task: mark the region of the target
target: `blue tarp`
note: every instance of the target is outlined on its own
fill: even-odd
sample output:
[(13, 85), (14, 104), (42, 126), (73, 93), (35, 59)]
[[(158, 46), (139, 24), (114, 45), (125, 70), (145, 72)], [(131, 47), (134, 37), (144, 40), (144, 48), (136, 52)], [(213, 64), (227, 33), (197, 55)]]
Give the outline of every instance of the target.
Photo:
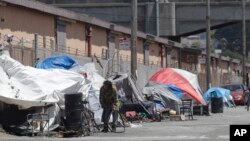
[(167, 88), (179, 98), (181, 99), (184, 95), (183, 91), (179, 88), (173, 84), (167, 84), (166, 87)]
[(46, 58), (39, 62), (38, 63), (36, 66), (36, 68), (47, 69), (51, 69), (55, 68), (60, 69), (64, 69), (68, 70), (78, 65), (77, 61), (72, 57), (67, 55), (55, 55), (57, 56), (53, 56)]
[(206, 101), (211, 101), (212, 96), (213, 97), (218, 97), (216, 98), (222, 97), (223, 99), (224, 105), (228, 107), (235, 107), (235, 104), (230, 94), (230, 90), (219, 87), (213, 87), (209, 89), (203, 96)]
[(206, 101), (208, 101), (212, 98), (210, 97), (221, 97), (225, 98), (224, 97), (228, 99), (229, 99), (230, 91), (230, 90), (218, 87), (213, 87), (211, 88), (206, 92), (205, 93), (203, 96)]

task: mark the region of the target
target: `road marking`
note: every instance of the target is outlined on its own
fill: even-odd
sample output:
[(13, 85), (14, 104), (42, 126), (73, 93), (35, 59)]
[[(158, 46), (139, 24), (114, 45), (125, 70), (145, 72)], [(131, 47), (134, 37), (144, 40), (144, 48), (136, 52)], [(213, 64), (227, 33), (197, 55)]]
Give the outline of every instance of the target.
[(227, 139), (229, 139), (229, 135), (218, 135), (218, 138)]

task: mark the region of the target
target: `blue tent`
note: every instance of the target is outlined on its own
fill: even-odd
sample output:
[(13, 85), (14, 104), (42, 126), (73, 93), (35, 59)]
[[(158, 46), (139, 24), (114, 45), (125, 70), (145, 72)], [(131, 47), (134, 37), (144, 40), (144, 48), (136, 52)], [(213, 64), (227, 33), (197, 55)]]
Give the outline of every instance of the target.
[(77, 65), (78, 65), (77, 61), (72, 57), (67, 55), (57, 55), (53, 56), (46, 58), (39, 62), (36, 66), (36, 68), (47, 69), (51, 69), (55, 68), (60, 69), (64, 69), (68, 70), (76, 66)]
[(222, 97), (225, 104), (226, 105), (230, 107), (232, 106), (236, 106), (235, 105), (231, 98), (230, 97), (230, 90), (219, 87), (213, 87), (211, 88), (205, 92), (205, 94), (203, 96), (206, 101), (210, 101), (212, 97)]
[(208, 91), (207, 90), (203, 96), (206, 101), (210, 101), (211, 97), (224, 97), (222, 98), (226, 97), (228, 99), (230, 94), (230, 90), (218, 87), (214, 87), (210, 88)]

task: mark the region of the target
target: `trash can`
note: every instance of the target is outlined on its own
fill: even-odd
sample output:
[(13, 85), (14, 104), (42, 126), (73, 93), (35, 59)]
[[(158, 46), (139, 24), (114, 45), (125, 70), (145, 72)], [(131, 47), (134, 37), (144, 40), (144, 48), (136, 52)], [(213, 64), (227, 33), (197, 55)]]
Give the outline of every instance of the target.
[(209, 115), (209, 104), (205, 105), (203, 105), (203, 107), (202, 110), (203, 108), (202, 114), (205, 115)]
[(211, 112), (214, 113), (223, 113), (223, 98), (221, 97), (212, 97), (211, 100)]
[(82, 120), (81, 114), (81, 110), (82, 104), (81, 106), (82, 98), (82, 93), (74, 93), (70, 94), (65, 94), (65, 108), (66, 124), (66, 128), (67, 130), (71, 130), (76, 131), (80, 129)]

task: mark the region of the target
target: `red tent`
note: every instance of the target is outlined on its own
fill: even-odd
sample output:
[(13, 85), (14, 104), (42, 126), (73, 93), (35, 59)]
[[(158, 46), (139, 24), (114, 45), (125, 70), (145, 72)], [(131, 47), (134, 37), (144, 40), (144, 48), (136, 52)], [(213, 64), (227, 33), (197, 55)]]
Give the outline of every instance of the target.
[(206, 103), (204, 99), (201, 94), (201, 90), (199, 86), (198, 80), (196, 75), (187, 71), (179, 69), (171, 68), (164, 68), (154, 74), (150, 79), (150, 81), (151, 81), (162, 84), (173, 84), (183, 91), (188, 96), (195, 100), (198, 104), (202, 104), (205, 105)]

